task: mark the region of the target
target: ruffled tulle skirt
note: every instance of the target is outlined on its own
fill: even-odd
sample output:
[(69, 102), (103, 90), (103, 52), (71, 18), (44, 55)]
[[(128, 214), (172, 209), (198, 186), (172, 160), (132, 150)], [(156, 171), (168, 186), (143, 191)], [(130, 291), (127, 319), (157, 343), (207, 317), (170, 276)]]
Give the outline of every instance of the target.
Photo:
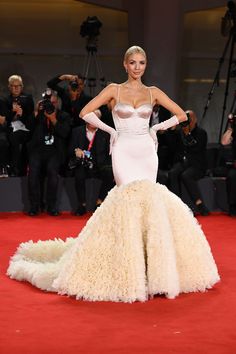
[(200, 226), (190, 210), (181, 200), (164, 186), (147, 181), (137, 181), (123, 186), (115, 187), (111, 190), (103, 203), (91, 217), (77, 238), (68, 238), (64, 241), (60, 239), (44, 241), (22, 243), (11, 260), (7, 273), (11, 278), (22, 281), (27, 281), (41, 289), (74, 296), (78, 299), (83, 299), (93, 301), (121, 301), (125, 302), (144, 301), (156, 294), (163, 294), (170, 298), (174, 298), (181, 293), (204, 291), (210, 288), (220, 279), (210, 247)]

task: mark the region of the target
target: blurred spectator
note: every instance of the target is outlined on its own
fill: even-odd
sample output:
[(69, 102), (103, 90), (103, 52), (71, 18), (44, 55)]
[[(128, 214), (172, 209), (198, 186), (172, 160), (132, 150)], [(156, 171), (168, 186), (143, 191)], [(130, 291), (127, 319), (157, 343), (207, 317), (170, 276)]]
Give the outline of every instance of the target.
[(172, 167), (169, 172), (169, 189), (177, 195), (181, 197), (181, 182), (184, 184), (194, 205), (194, 212), (198, 212), (202, 215), (207, 216), (209, 211), (202, 201), (197, 181), (205, 175), (207, 166), (206, 155), (207, 139), (207, 135), (206, 131), (199, 127), (198, 128), (196, 114), (192, 111), (187, 111), (189, 118), (189, 122), (180, 124), (180, 129), (176, 129), (175, 136), (175, 143), (173, 142), (173, 146), (175, 153)]
[(227, 128), (221, 139), (221, 144), (226, 147), (230, 147), (231, 159), (228, 159), (228, 160), (226, 164), (226, 177), (227, 193), (229, 208), (229, 215), (235, 218), (236, 214), (236, 115), (234, 114), (230, 114), (228, 120)]
[(9, 127), (10, 156), (11, 171), (9, 175), (14, 176), (26, 175), (27, 158), (26, 153), (26, 144), (30, 138), (30, 134), (34, 117), (34, 102), (32, 96), (23, 92), (23, 82), (21, 76), (17, 75), (11, 75), (8, 80), (8, 86), (10, 93), (5, 99), (5, 102), (7, 110), (7, 123)]
[(55, 77), (47, 82), (47, 86), (53, 90), (57, 91), (58, 95), (62, 101), (62, 110), (70, 114), (71, 118), (71, 123), (72, 127), (80, 126), (85, 124), (83, 120), (79, 116), (79, 114), (82, 109), (92, 98), (84, 93), (84, 79), (81, 74), (74, 75), (68, 74), (64, 74)]
[(7, 133), (7, 123), (6, 119), (7, 111), (5, 106), (5, 102), (0, 97), (0, 177), (8, 177), (8, 173), (9, 153), (9, 143)]
[(66, 140), (70, 132), (70, 117), (68, 113), (64, 112), (59, 109), (59, 101), (57, 95), (49, 90), (44, 94), (44, 99), (38, 103), (34, 126), (33, 135), (31, 140), (28, 145), (29, 157), (29, 173), (28, 180), (29, 196), (31, 207), (28, 213), (31, 216), (35, 216), (40, 212), (43, 190), (41, 190), (43, 173), (47, 178), (47, 182), (46, 201), (48, 214), (56, 217), (59, 213), (57, 207), (57, 195), (59, 178), (58, 174), (62, 165), (65, 160), (66, 152)]
[[(75, 211), (75, 215), (79, 216), (84, 214), (86, 211), (85, 199), (86, 191), (86, 186), (85, 181), (89, 178), (96, 178), (101, 179), (102, 182), (99, 195), (99, 199), (97, 201), (97, 205), (100, 205), (105, 198), (108, 192), (114, 185), (114, 181), (111, 164), (111, 161), (109, 153), (109, 140), (110, 142), (109, 134), (87, 123), (86, 125), (79, 127), (73, 129), (72, 136), (69, 148), (69, 154), (71, 158), (69, 165), (75, 169), (75, 182), (78, 204), (77, 210)], [(100, 119), (101, 112), (97, 110), (98, 111), (95, 112)]]

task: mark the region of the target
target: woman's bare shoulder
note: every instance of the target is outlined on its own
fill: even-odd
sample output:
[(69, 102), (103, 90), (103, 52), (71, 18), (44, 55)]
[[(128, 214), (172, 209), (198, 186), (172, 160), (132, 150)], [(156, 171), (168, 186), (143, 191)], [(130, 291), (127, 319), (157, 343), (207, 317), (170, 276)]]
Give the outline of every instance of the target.
[(113, 92), (117, 91), (117, 90), (119, 86), (119, 84), (115, 83), (109, 83), (105, 88), (106, 91)]
[(163, 92), (161, 89), (156, 86), (145, 86), (150, 90), (152, 90), (152, 92), (160, 93)]

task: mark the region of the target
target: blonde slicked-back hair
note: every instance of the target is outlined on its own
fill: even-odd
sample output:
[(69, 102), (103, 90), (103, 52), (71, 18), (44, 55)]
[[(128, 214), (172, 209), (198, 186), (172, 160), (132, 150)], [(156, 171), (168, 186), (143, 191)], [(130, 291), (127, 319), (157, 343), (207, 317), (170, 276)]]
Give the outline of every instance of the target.
[(136, 54), (142, 54), (145, 58), (146, 59), (147, 57), (145, 51), (139, 46), (135, 46), (137, 45), (129, 47), (125, 53), (124, 58), (124, 62), (127, 62), (128, 59), (131, 55)]
[(23, 81), (21, 76), (17, 75), (13, 74), (15, 75), (11, 75), (8, 79), (8, 84), (10, 85), (15, 81), (19, 81), (22, 86), (23, 86)]

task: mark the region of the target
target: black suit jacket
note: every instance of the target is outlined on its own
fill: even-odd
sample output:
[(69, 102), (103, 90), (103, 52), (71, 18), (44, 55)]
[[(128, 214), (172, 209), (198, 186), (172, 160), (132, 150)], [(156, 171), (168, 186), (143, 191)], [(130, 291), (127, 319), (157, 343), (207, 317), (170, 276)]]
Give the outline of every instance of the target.
[[(65, 112), (61, 111), (57, 111), (56, 114), (57, 119), (57, 123), (53, 126), (53, 125), (50, 126), (51, 132), (54, 137), (54, 142), (53, 146), (61, 161), (64, 162), (66, 156), (67, 144), (67, 140), (71, 130), (70, 123), (70, 116)], [(45, 130), (47, 126), (46, 119), (43, 113), (44, 112), (40, 112), (34, 121), (34, 125), (33, 134), (31, 139), (28, 145), (29, 155), (31, 152), (43, 150), (45, 146), (44, 140), (45, 138)]]
[(32, 96), (32, 95), (22, 92), (18, 97), (14, 97), (10, 94), (9, 96), (5, 97), (4, 101), (6, 108), (7, 112), (6, 115), (8, 126), (10, 126), (15, 116), (15, 112), (12, 111), (12, 106), (14, 101), (17, 100), (17, 102), (21, 107), (23, 112), (21, 117), (17, 118), (23, 122), (27, 129), (31, 130), (34, 119), (34, 102)]
[(175, 150), (174, 161), (175, 162), (183, 161), (183, 157), (185, 156), (187, 161), (186, 167), (194, 167), (204, 172), (207, 167), (206, 153), (207, 141), (207, 132), (203, 129), (197, 126), (191, 131), (192, 137), (196, 140), (196, 144), (192, 146), (184, 145), (181, 130), (174, 132), (176, 139), (176, 144), (172, 145)]
[[(92, 147), (91, 152), (95, 165), (99, 168), (103, 167), (101, 166), (111, 165), (111, 159), (109, 154), (110, 136), (109, 134), (103, 131), (98, 129), (95, 136), (94, 142)], [(89, 141), (86, 135), (86, 125), (83, 126), (77, 127), (72, 130), (72, 133), (69, 146), (69, 156), (71, 157), (75, 156), (74, 149), (79, 148), (82, 150), (87, 150), (89, 145)]]
[[(7, 117), (7, 110), (6, 105), (3, 98), (0, 98), (0, 115), (6, 117)], [(4, 124), (0, 124), (0, 134), (2, 133), (6, 134), (7, 132), (7, 122), (6, 120)]]

